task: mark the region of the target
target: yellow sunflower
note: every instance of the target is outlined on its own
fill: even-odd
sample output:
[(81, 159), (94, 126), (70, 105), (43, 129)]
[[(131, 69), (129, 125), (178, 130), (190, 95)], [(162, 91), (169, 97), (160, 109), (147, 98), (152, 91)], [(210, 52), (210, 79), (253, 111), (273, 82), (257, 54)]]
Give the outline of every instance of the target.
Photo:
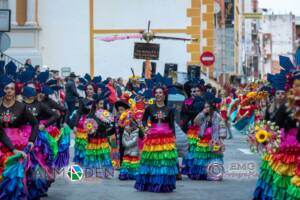
[(109, 116), (109, 112), (108, 111), (104, 111), (103, 114), (104, 117), (108, 117)]
[(86, 126), (88, 130), (92, 130), (93, 129), (93, 125), (91, 122), (89, 124), (88, 122)]
[(220, 146), (216, 144), (213, 146), (213, 151), (215, 152), (220, 150)]
[(154, 100), (152, 99), (150, 99), (148, 103), (151, 105), (154, 104)]
[(271, 134), (264, 130), (260, 130), (258, 131), (257, 131), (255, 136), (258, 143), (259, 142), (261, 144), (265, 142), (269, 139), (270, 135)]

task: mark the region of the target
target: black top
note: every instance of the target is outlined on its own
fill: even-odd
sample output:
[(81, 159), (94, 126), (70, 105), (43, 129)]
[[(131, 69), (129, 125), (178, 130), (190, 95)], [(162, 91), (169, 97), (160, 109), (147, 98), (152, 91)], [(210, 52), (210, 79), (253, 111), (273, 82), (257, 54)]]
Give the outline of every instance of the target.
[(19, 102), (15, 102), (15, 103), (12, 107), (7, 108), (2, 105), (0, 107), (0, 133), (1, 137), (0, 138), (1, 142), (7, 146), (10, 150), (14, 150), (14, 147), (9, 139), (5, 134), (3, 128), (18, 128), (23, 125), (26, 125), (28, 122), (32, 127), (32, 132), (29, 141), (34, 142), (36, 138), (38, 130), (38, 122), (36, 118), (27, 110), (25, 104)]
[(98, 127), (95, 133), (96, 134), (93, 134), (89, 135), (89, 139), (94, 138), (105, 138), (114, 134), (116, 130), (114, 123), (106, 123), (102, 121), (92, 113), (90, 113), (87, 118), (93, 118), (96, 122), (98, 125)]
[(79, 101), (79, 105), (78, 112), (76, 118), (76, 125), (77, 125), (82, 115), (87, 114), (89, 114), (92, 108), (92, 101), (94, 101), (86, 98), (81, 99)]
[[(182, 108), (180, 114), (180, 118), (182, 127), (181, 127), (184, 132), (186, 133), (188, 129), (189, 124), (193, 124), (193, 121), (197, 115), (201, 110), (195, 109), (193, 106), (193, 104), (190, 105), (186, 104), (186, 100), (185, 100), (182, 105)], [(191, 99), (186, 99), (189, 100)]]
[(55, 113), (52, 109), (45, 104), (41, 102), (35, 100), (33, 103), (28, 104), (24, 102), (25, 103), (27, 108), (33, 115), (35, 117), (39, 120), (37, 121), (46, 120), (48, 121), (45, 124), (46, 127), (53, 124), (59, 119), (59, 115)]
[(44, 104), (48, 107), (52, 109), (54, 109), (60, 111), (60, 116), (59, 116), (61, 123), (63, 123), (67, 122), (67, 108), (66, 108), (47, 96), (46, 96), (42, 102)]
[(145, 110), (143, 118), (143, 125), (146, 126), (147, 126), (147, 122), (149, 118), (151, 122), (152, 123), (168, 123), (170, 128), (173, 130), (175, 130), (174, 121), (174, 111), (172, 110), (167, 106), (159, 107), (155, 104), (148, 106)]
[(66, 96), (66, 102), (76, 102), (80, 96), (77, 91), (76, 84), (75, 86), (75, 81), (71, 79), (69, 79), (66, 84), (65, 86)]
[(270, 114), (269, 107), (266, 110), (266, 112), (265, 119), (277, 123), (275, 124), (281, 128), (283, 128), (287, 131), (292, 128), (296, 128), (296, 124), (295, 120), (294, 120), (290, 117), (290, 113), (288, 112), (287, 107), (283, 104), (277, 109), (271, 113)]

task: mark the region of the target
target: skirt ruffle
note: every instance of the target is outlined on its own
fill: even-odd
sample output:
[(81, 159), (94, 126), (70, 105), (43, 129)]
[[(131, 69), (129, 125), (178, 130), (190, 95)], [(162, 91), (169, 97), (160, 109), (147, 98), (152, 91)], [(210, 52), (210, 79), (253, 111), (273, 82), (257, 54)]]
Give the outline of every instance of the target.
[(189, 145), (188, 153), (184, 159), (183, 157), (182, 165), (184, 166), (181, 171), (181, 173), (186, 175), (191, 174), (191, 169), (193, 164), (194, 158), (194, 153), (197, 146), (198, 140), (198, 134), (200, 130), (199, 126), (195, 125), (191, 125), (193, 126), (190, 126), (187, 132), (188, 141)]
[(139, 157), (133, 156), (124, 156), (120, 171), (119, 178), (121, 180), (135, 180), (138, 172), (139, 166)]
[[(25, 159), (21, 158), (19, 154), (13, 156), (3, 145), (0, 149), (2, 156), (3, 154), (10, 155), (6, 161), (2, 181), (0, 187), (0, 199), (33, 199), (38, 198), (46, 194), (50, 185), (54, 182), (53, 167), (54, 162), (57, 156), (58, 148), (55, 140), (47, 131), (39, 131), (34, 148)], [(24, 150), (28, 142), (31, 130), (31, 126), (25, 126), (19, 129), (4, 129), (7, 135), (18, 150)]]
[(111, 170), (113, 169), (112, 163), (110, 155), (110, 147), (107, 138), (90, 138), (86, 147), (84, 163), (84, 167), (95, 168), (103, 168)]
[(159, 192), (172, 192), (176, 187), (176, 175), (179, 173), (177, 165), (178, 161), (177, 153), (175, 145), (175, 139), (174, 134), (167, 124), (163, 124), (159, 125), (153, 124), (149, 130), (147, 135), (145, 139), (144, 145), (141, 157), (140, 165), (136, 179), (135, 188), (140, 191)]
[(86, 149), (85, 151), (87, 144), (87, 138), (88, 136), (87, 131), (83, 130), (85, 129), (77, 128), (77, 131), (75, 137), (74, 155), (73, 162), (75, 163), (83, 166), (84, 164), (85, 155)]
[(188, 174), (189, 178), (193, 180), (207, 180), (211, 178), (208, 175), (207, 169), (210, 163), (217, 163), (223, 165), (223, 155), (218, 153), (213, 152), (211, 148), (210, 149), (209, 144), (211, 140), (211, 135), (209, 130), (207, 130), (203, 137), (199, 140), (196, 147), (194, 152), (194, 156), (193, 165), (190, 170), (190, 174)]
[(68, 126), (63, 128), (62, 128), (60, 132), (60, 137), (57, 143), (58, 143), (58, 155), (55, 161), (55, 168), (60, 169), (67, 166), (69, 163), (70, 154), (69, 156), (70, 137), (71, 130)]

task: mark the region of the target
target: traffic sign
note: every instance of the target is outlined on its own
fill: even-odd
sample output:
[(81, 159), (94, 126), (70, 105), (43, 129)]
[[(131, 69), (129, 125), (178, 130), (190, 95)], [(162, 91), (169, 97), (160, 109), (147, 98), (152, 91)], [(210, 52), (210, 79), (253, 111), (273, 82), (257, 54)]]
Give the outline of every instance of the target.
[(209, 66), (214, 64), (215, 60), (215, 57), (213, 53), (209, 51), (207, 51), (203, 53), (200, 58), (201, 63), (205, 66)]

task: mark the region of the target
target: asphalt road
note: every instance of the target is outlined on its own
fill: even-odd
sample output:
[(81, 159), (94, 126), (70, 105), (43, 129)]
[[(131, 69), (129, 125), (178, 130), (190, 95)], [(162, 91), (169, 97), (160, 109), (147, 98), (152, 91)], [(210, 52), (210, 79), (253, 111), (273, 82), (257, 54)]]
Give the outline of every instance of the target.
[(225, 165), (224, 164), (225, 172), (223, 181), (192, 181), (185, 177), (184, 176), (182, 181), (177, 181), (176, 186), (176, 190), (172, 193), (160, 193), (138, 192), (133, 187), (135, 181), (118, 181), (117, 171), (114, 178), (109, 179), (91, 178), (77, 182), (71, 182), (66, 176), (60, 175), (50, 189), (48, 193), (48, 197), (42, 199), (47, 200), (142, 200), (151, 200), (155, 199), (162, 200), (200, 200), (204, 199), (217, 200), (250, 200), (254, 190), (259, 168), (259, 156), (250, 153), (246, 142), (246, 137), (235, 132), (233, 140), (226, 140), (226, 149), (224, 157)]

